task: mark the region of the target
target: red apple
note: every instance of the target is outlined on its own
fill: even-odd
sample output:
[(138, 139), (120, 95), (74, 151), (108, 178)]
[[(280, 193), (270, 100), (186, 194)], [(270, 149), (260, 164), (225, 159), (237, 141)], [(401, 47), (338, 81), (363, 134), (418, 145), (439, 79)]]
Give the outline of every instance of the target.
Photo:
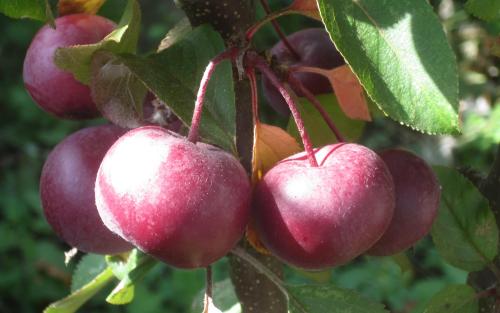
[(100, 164), (106, 152), (119, 137), (124, 134), (126, 130), (110, 125), (82, 129), (66, 138), (55, 147), (48, 157), (43, 168), (40, 183), (40, 192), (43, 209), (47, 220), (57, 234), (70, 245), (83, 251), (101, 254), (113, 254), (123, 252), (132, 249), (131, 245), (107, 229), (100, 218), (95, 205), (94, 188), (96, 175)]
[(119, 139), (107, 153), (98, 172), (95, 191), (98, 211), (107, 227), (145, 252), (171, 265), (182, 268), (205, 267), (227, 254), (241, 237), (248, 221), (251, 189), (247, 174), (239, 162), (230, 154), (216, 147), (202, 143), (195, 144), (172, 132), (156, 126), (146, 126), (130, 131)]
[(307, 269), (321, 269), (346, 263), (367, 250), (381, 237), (391, 221), (395, 203), (394, 187), (390, 173), (381, 158), (373, 151), (360, 145), (340, 143), (326, 146), (315, 151), (319, 167), (311, 167), (304, 153), (297, 154), (280, 162), (268, 172), (258, 184), (255, 190), (253, 206), (255, 211), (257, 230), (262, 241), (271, 252), (284, 261), (294, 266)]
[(62, 71), (54, 64), (54, 55), (57, 48), (74, 45), (91, 44), (100, 41), (114, 29), (115, 25), (112, 21), (96, 15), (80, 14), (72, 14), (55, 19), (56, 30), (48, 25), (39, 30), (33, 39), (25, 57), (23, 71), (23, 77), (26, 88), (34, 100), (42, 109), (53, 114), (58, 117), (73, 119), (93, 118), (100, 115), (91, 97), (89, 87), (77, 81), (71, 73)]
[(440, 201), (440, 186), (436, 177), (431, 168), (427, 165), (425, 161), (410, 152), (398, 149), (390, 149), (380, 153), (380, 155), (388, 167), (392, 175), (395, 186), (396, 198), (396, 204), (393, 219), (389, 227), (382, 237), (368, 252), (368, 254), (382, 256), (395, 254), (409, 248), (429, 232), (437, 215)]

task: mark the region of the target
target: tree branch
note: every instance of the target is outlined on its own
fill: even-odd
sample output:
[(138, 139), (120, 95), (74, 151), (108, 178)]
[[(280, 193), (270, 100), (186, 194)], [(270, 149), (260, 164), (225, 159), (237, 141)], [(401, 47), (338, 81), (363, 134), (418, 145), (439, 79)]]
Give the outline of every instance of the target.
[[(225, 41), (227, 47), (242, 47), (246, 45), (245, 31), (255, 22), (254, 0), (222, 0), (218, 1), (196, 0), (177, 0), (177, 4), (184, 10), (192, 25), (196, 26), (207, 23), (212, 25), (221, 35)], [(277, 287), (263, 275), (255, 270), (251, 265), (235, 256), (230, 256), (231, 276), (237, 294), (242, 306), (242, 313), (264, 312), (269, 313), (287, 313), (287, 303), (284, 297)], [(248, 81), (239, 79), (236, 68), (234, 74), (236, 109), (236, 144), (240, 160), (247, 171), (251, 172), (251, 167), (253, 140), (253, 127), (251, 101), (251, 91)], [(244, 241), (240, 244), (278, 275), (282, 276), (282, 264), (272, 257), (264, 256), (257, 253)]]

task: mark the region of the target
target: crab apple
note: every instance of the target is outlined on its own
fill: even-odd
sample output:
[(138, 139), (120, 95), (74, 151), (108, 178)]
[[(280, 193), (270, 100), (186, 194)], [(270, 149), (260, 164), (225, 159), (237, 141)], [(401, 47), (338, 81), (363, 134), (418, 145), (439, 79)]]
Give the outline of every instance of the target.
[(113, 231), (145, 252), (168, 264), (182, 268), (205, 267), (227, 254), (241, 237), (249, 219), (251, 188), (246, 172), (236, 158), (219, 148), (203, 143), (192, 143), (182, 136), (156, 126), (146, 126), (132, 130), (119, 139), (106, 154), (98, 172), (95, 189), (97, 208), (106, 226)]
[(66, 138), (55, 147), (48, 157), (43, 168), (40, 181), (40, 193), (43, 209), (47, 220), (57, 234), (70, 245), (83, 251), (101, 254), (114, 254), (126, 251), (132, 248), (130, 244), (108, 230), (102, 222), (95, 205), (94, 188), (96, 175), (100, 164), (106, 152), (119, 137), (125, 133), (124, 129), (110, 125), (106, 125), (82, 129)]
[(258, 234), (265, 245), (272, 253), (290, 265), (307, 269), (321, 269), (346, 263), (367, 250), (380, 238), (389, 225), (392, 217), (395, 204), (394, 186), (390, 173), (382, 160), (375, 152), (361, 145), (340, 143), (319, 148), (314, 151), (319, 167), (311, 167), (304, 152), (281, 161), (266, 174), (256, 187), (253, 199), (253, 206)]
[(410, 247), (423, 237), (429, 232), (438, 212), (440, 200), (440, 186), (436, 177), (431, 168), (427, 165), (425, 161), (412, 153), (401, 149), (391, 149), (380, 152), (380, 155), (388, 167), (392, 175), (395, 186), (396, 198), (396, 204), (393, 219), (389, 227), (381, 238), (367, 253), (371, 255), (382, 256), (395, 254)]
[[(301, 58), (297, 60), (294, 56), (282, 41), (278, 42), (271, 50), (271, 54), (275, 57), (276, 61), (286, 66), (301, 66), (316, 67), (326, 69), (331, 69), (345, 64), (344, 59), (336, 49), (325, 29), (321, 28), (311, 28), (299, 31), (286, 37)], [(291, 74), (297, 79), (309, 90), (314, 94), (331, 93), (332, 89), (328, 79), (320, 75), (312, 73), (296, 72)], [(285, 115), (289, 115), (289, 108), (280, 93), (265, 76), (262, 80), (264, 94), (270, 105), (278, 112)], [(301, 92), (295, 91), (298, 96), (304, 96)]]
[(111, 32), (115, 26), (113, 22), (100, 16), (84, 14), (73, 14), (60, 17), (55, 20), (56, 29), (48, 25), (40, 29), (33, 39), (25, 57), (23, 71), (24, 84), (30, 95), (41, 108), (60, 118), (77, 119), (92, 118), (100, 115), (92, 99), (89, 87), (77, 81), (71, 73), (62, 71), (54, 64), (54, 56), (57, 48), (75, 45), (90, 44), (98, 42)]

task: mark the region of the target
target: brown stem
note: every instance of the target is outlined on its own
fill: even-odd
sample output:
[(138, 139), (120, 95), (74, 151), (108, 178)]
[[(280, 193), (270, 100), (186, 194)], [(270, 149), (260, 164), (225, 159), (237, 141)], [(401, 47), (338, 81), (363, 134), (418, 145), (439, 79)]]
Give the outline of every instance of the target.
[[(227, 47), (244, 47), (248, 43), (245, 36), (246, 31), (255, 23), (254, 0), (231, 0), (217, 1), (195, 0), (177, 0), (177, 2), (185, 12), (192, 25), (211, 24), (221, 35), (225, 41)], [(258, 272), (246, 262), (234, 256), (230, 256), (231, 276), (238, 297), (242, 305), (242, 313), (264, 312), (269, 313), (287, 313), (287, 303), (277, 288), (264, 276)], [(236, 145), (241, 163), (249, 173), (251, 169), (253, 137), (253, 125), (250, 92), (250, 86), (247, 80), (239, 80), (236, 69), (234, 77), (236, 116)], [(281, 276), (282, 264), (273, 257), (264, 257), (257, 254), (257, 257), (276, 273)], [(255, 253), (252, 248), (245, 245), (246, 249), (251, 253)]]
[(204, 299), (204, 308), (203, 313), (209, 313), (210, 308), (213, 304), (212, 289), (213, 291), (212, 272), (212, 267), (209, 265), (206, 269), (206, 289)]
[(293, 14), (296, 12), (292, 11), (291, 11), (287, 8), (280, 10), (272, 12), (272, 13), (267, 15), (261, 20), (256, 23), (249, 28), (246, 33), (246, 37), (247, 41), (251, 41), (251, 40), (257, 31), (266, 24), (282, 16)]
[[(272, 20), (271, 23), (273, 27), (283, 43), (287, 48), (296, 60), (300, 60), (301, 56), (299, 54), (291, 44), (286, 36), (282, 30), (279, 24), (276, 20)], [(261, 4), (267, 14), (271, 14), (271, 10), (269, 4), (267, 0), (260, 0)]]

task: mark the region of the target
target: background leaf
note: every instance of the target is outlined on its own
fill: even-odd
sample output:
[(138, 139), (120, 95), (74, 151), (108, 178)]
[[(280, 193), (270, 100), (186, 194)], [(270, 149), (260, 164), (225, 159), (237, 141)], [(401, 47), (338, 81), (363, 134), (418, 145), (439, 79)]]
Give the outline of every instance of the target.
[[(300, 98), (298, 104), (299, 110), (304, 121), (305, 126), (311, 138), (313, 145), (317, 147), (337, 142), (336, 138), (328, 126), (312, 104), (308, 102), (306, 98)], [(358, 120), (354, 120), (347, 118), (340, 107), (334, 94), (325, 94), (316, 96), (332, 119), (342, 135), (347, 139), (345, 140), (354, 142), (358, 140), (362, 134), (365, 124), (365, 122)], [(288, 123), (287, 131), (300, 142), (300, 137), (297, 128), (293, 119), (291, 118)]]
[(163, 50), (171, 46), (185, 35), (192, 31), (192, 27), (187, 17), (186, 17), (182, 19), (171, 29), (168, 32), (162, 40), (159, 45), (157, 50), (158, 52)]
[(454, 133), (459, 132), (458, 105), (458, 85), (456, 60), (443, 31), (442, 26), (426, 0), (339, 0), (335, 1), (325, 0), (318, 0), (321, 17), (337, 48), (346, 59), (368, 94), (384, 112), (394, 119), (415, 129), (433, 134)]
[(500, 18), (500, 1), (496, 0), (468, 0), (465, 5), (466, 11), (484, 20), (489, 21), (493, 21)]
[(440, 254), (446, 261), (455, 266), (468, 271), (481, 270), (498, 254), (498, 230), (494, 216), (486, 200), (471, 182), (455, 170), (437, 165), (434, 169), (442, 186), (441, 202), (438, 215), (431, 232), (435, 244)]
[(107, 265), (104, 256), (95, 254), (87, 254), (82, 257), (77, 266), (72, 276), (71, 287), (71, 292), (74, 292), (81, 288), (85, 285), (89, 283), (95, 277), (106, 269)]
[(102, 115), (114, 124), (126, 128), (135, 128), (141, 126), (143, 122), (143, 104), (147, 91), (144, 85), (120, 60), (110, 53), (105, 51), (97, 51), (92, 60), (92, 74), (91, 87), (92, 97)]
[(136, 249), (133, 249), (126, 260), (119, 256), (111, 256), (107, 257), (107, 261), (114, 274), (120, 281), (108, 296), (106, 299), (107, 302), (116, 305), (121, 305), (129, 303), (133, 300), (135, 293), (135, 284), (158, 263), (151, 257), (140, 252)]
[[(197, 28), (184, 36), (167, 49), (155, 54), (144, 57), (129, 55), (121, 55), (120, 60), (161, 100), (167, 104), (186, 125), (190, 125), (196, 95), (203, 72), (211, 59), (224, 50), (223, 41), (219, 34), (210, 27), (206, 25)], [(223, 61), (217, 68), (210, 82), (205, 99), (205, 104), (201, 122), (200, 133), (203, 138), (228, 150), (234, 151), (235, 116), (234, 95), (231, 64), (227, 61)]]
[(108, 268), (97, 276), (90, 282), (84, 286), (67, 297), (49, 305), (43, 312), (46, 313), (71, 313), (75, 312), (87, 301), (110, 282), (114, 278), (112, 271)]
[(473, 288), (467, 285), (450, 285), (439, 292), (433, 297), (424, 312), (425, 313), (477, 313), (479, 309), (475, 291)]
[[(305, 285), (301, 286), (286, 286), (289, 293), (289, 309), (291, 313), (323, 313), (327, 312), (346, 313), (387, 313), (382, 304), (379, 304), (366, 299), (354, 291), (339, 288), (332, 285), (322, 285), (318, 286), (312, 285)], [(331, 310), (335, 307), (335, 311)]]
[[(238, 301), (233, 285), (230, 279), (227, 279), (214, 283), (213, 288), (213, 299), (215, 306), (225, 313), (236, 313), (241, 312), (241, 308)], [(191, 308), (189, 312), (194, 313), (198, 313), (203, 311), (203, 307), (204, 295), (205, 290), (203, 288), (199, 293), (194, 300)]]
[(50, 5), (47, 0), (0, 0), (0, 12), (10, 17), (15, 18), (29, 18), (53, 24), (53, 17)]
[(128, 0), (127, 5), (125, 9), (120, 22), (115, 30), (98, 43), (86, 45), (81, 45), (56, 49), (55, 62), (58, 67), (73, 74), (75, 78), (84, 83), (89, 84), (91, 76), (91, 60), (94, 53), (99, 50), (111, 51), (115, 53), (132, 53), (136, 51), (140, 28), (141, 20), (141, 12), (137, 0)]

